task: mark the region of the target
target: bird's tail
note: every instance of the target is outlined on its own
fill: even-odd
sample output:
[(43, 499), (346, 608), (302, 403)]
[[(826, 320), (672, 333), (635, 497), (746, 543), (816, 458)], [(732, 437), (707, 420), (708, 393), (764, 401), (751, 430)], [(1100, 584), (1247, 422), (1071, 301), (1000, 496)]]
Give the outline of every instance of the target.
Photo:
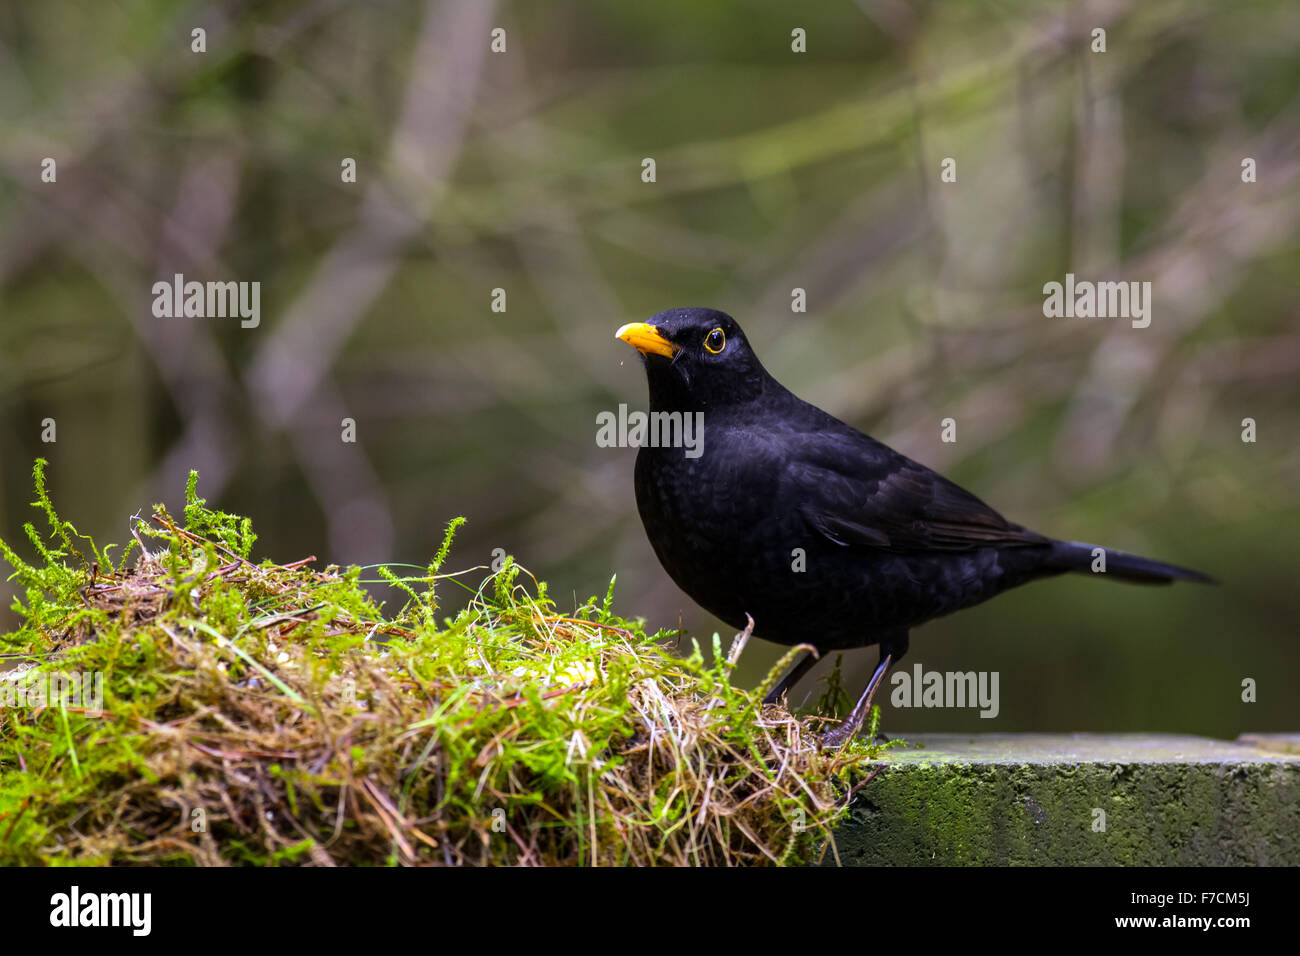
[(1055, 570), (1088, 573), (1100, 573), (1134, 583), (1168, 584), (1178, 580), (1214, 584), (1218, 581), (1198, 571), (1157, 561), (1121, 551), (1101, 548), (1095, 545), (1079, 542), (1055, 541), (1047, 564)]

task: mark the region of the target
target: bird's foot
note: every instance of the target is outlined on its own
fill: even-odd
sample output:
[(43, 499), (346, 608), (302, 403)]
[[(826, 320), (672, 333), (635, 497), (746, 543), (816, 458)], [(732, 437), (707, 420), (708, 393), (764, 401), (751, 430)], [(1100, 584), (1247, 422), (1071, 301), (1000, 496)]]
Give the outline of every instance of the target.
[(860, 730), (860, 726), (855, 726), (846, 720), (836, 727), (820, 736), (819, 741), (822, 749), (839, 749)]
[(839, 726), (821, 735), (820, 742), (823, 749), (830, 748), (838, 749), (858, 734), (871, 710), (871, 704), (876, 690), (888, 669), (893, 657), (887, 654), (880, 662), (862, 696), (849, 715)]
[[(838, 749), (848, 740), (850, 735), (839, 736), (834, 730), (820, 736), (821, 749)], [(870, 745), (881, 745), (889, 742), (890, 738), (885, 734), (878, 732), (865, 742)], [(859, 727), (859, 735), (863, 734), (863, 729)]]
[[(850, 719), (846, 719), (839, 725), (821, 735), (819, 739), (822, 749), (837, 749), (844, 745), (848, 740), (865, 732), (866, 728), (862, 726), (866, 721), (860, 720), (855, 723)], [(890, 739), (884, 734), (878, 731), (870, 737), (869, 743), (884, 743)]]

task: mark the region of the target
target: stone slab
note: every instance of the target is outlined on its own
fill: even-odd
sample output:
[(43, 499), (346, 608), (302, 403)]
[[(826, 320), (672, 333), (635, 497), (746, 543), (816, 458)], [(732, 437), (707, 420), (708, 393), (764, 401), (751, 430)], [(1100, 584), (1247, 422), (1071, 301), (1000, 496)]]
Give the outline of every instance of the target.
[(840, 861), (850, 865), (1300, 865), (1300, 734), (1251, 734), (1232, 742), (1176, 735), (925, 735), (907, 740), (911, 747), (889, 751), (878, 775), (859, 794), (836, 838)]

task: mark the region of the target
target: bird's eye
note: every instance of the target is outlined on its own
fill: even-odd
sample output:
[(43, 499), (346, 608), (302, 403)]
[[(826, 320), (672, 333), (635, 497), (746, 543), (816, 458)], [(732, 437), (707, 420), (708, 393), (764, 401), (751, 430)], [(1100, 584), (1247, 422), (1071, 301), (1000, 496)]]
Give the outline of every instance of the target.
[(725, 346), (726, 342), (724, 331), (720, 328), (715, 328), (705, 337), (704, 346), (710, 353), (716, 354), (721, 352)]

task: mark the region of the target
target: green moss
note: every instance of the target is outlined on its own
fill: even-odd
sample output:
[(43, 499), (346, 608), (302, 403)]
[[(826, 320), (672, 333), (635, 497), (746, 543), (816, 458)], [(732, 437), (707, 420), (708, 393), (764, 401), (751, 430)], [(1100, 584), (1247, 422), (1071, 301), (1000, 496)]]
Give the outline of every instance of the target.
[[(0, 543), (22, 591), (19, 629), (0, 637), (0, 648), (18, 667), (0, 675), (0, 686), (26, 693), (54, 674), (86, 673), (103, 680), (102, 714), (78, 697), (0, 710), (0, 863), (391, 864), (438, 863), (793, 863), (819, 858), (848, 803), (848, 790), (878, 750), (857, 744), (839, 753), (820, 752), (811, 725), (730, 682), (742, 640), (726, 655), (716, 634), (710, 661), (697, 645), (685, 660), (666, 651), (667, 638), (613, 613), (614, 586), (565, 613), (513, 560), (473, 587), (444, 568), (460, 518), (453, 521), (433, 562), (413, 576), (390, 567), (311, 570), (306, 562), (251, 561), (256, 537), (247, 519), (208, 509), (190, 475), (182, 524), (160, 507), (132, 527), (133, 544), (116, 564), (57, 515), (45, 491), (43, 462), (36, 463), (37, 507), (50, 527), (45, 536), (26, 526), (33, 562)], [(470, 594), (464, 611), (438, 622), (438, 588), (458, 585)], [(406, 599), (390, 614), (365, 591), (369, 584), (388, 584)]]

